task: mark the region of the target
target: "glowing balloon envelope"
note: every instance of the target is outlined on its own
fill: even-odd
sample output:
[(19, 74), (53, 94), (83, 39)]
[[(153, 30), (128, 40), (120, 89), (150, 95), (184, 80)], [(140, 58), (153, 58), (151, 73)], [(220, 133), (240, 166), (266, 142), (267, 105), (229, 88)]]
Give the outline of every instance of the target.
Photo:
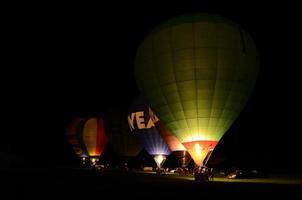
[(143, 96), (139, 96), (134, 102), (131, 107), (129, 112), (128, 119), (129, 126), (133, 133), (139, 138), (145, 149), (150, 155), (152, 155), (159, 169), (164, 162), (166, 158), (171, 152), (163, 139), (156, 128), (152, 120), (149, 115), (149, 106), (146, 102)]
[(249, 34), (236, 24), (219, 16), (204, 14), (182, 15), (159, 26), (142, 42), (137, 51), (135, 66), (135, 76), (139, 87), (146, 97), (152, 108), (168, 130), (172, 132), (186, 148), (198, 166), (201, 166), (204, 159), (209, 151), (213, 150), (223, 135), (227, 131), (246, 103), (254, 85), (258, 74), (258, 55), (255, 44)]
[(178, 139), (168, 130), (165, 127), (160, 121), (159, 119), (154, 113), (150, 107), (149, 109), (149, 113), (150, 117), (153, 121), (157, 129), (162, 137), (165, 141), (169, 148), (172, 152), (178, 159), (178, 162), (179, 166), (183, 168), (186, 167), (189, 163), (191, 159), (191, 157), (184, 146), (180, 143)]
[(107, 143), (107, 138), (105, 134), (104, 123), (102, 118), (92, 118), (88, 119), (77, 119), (72, 121), (69, 125), (67, 130), (67, 134), (69, 142), (77, 155), (82, 158), (82, 159), (89, 156), (93, 165), (97, 162), (99, 157), (102, 153)]

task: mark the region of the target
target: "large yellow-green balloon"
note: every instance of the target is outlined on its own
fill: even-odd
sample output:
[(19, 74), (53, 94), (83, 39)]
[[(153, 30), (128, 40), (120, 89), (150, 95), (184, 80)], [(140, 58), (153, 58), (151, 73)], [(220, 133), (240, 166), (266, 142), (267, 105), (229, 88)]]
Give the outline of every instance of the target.
[(258, 56), (255, 44), (249, 34), (238, 25), (226, 19), (219, 16), (204, 14), (193, 14), (180, 16), (166, 22), (159, 26), (144, 39), (137, 51), (135, 66), (135, 74), (138, 86), (144, 93), (152, 108), (167, 128), (175, 134), (188, 150), (197, 165), (201, 165), (208, 151), (212, 150), (237, 117), (247, 101), (257, 78), (258, 68)]

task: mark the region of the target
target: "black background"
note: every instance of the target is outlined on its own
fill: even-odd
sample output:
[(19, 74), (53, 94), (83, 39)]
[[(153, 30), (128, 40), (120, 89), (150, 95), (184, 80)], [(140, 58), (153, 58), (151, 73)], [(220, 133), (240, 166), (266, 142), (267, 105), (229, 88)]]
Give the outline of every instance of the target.
[(301, 96), (300, 78), (301, 56), (300, 16), (297, 5), (274, 3), (267, 4), (251, 2), (233, 3), (201, 3), (184, 1), (183, 3), (158, 3), (145, 1), (141, 3), (115, 3), (99, 5), (31, 5), (10, 7), (10, 11), (3, 17), (2, 32), (6, 35), (2, 39), (5, 44), (1, 71), (3, 128), (1, 132), (2, 155), (17, 155), (17, 158), (8, 158), (19, 160), (14, 166), (62, 166), (74, 163), (75, 157), (69, 147), (64, 134), (66, 125), (71, 118), (79, 116), (100, 116), (110, 107), (123, 103), (130, 103), (139, 92), (136, 86), (133, 74), (133, 67), (136, 48), (145, 36), (157, 25), (165, 20), (180, 14), (196, 12), (204, 12), (218, 14), (235, 21), (251, 34), (259, 50), (261, 62), (259, 78), (257, 84), (248, 104), (230, 130), (226, 133), (218, 147), (238, 164), (263, 167), (273, 170), (298, 171), (301, 167), (300, 131)]

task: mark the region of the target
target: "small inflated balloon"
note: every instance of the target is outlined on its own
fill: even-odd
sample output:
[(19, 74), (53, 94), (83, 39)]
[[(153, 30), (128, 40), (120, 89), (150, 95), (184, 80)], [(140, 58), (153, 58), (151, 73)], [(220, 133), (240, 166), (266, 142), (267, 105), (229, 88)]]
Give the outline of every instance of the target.
[(107, 137), (105, 131), (104, 122), (102, 118), (90, 118), (88, 119), (78, 119), (71, 121), (68, 127), (67, 132), (68, 140), (75, 152), (79, 157), (90, 157), (94, 165), (98, 158), (103, 152), (107, 143)]

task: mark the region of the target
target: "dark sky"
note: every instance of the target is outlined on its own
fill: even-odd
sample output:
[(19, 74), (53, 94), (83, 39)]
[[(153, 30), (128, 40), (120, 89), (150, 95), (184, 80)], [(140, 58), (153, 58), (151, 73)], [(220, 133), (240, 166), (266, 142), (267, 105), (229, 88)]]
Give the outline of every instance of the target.
[(15, 10), (7, 15), (4, 20), (7, 49), (5, 54), (9, 61), (5, 63), (7, 70), (3, 69), (2, 100), (4, 123), (2, 146), (10, 146), (9, 151), (19, 155), (31, 164), (52, 165), (60, 165), (71, 162), (74, 157), (65, 140), (64, 131), (66, 124), (71, 117), (82, 116), (101, 116), (108, 108), (121, 103), (130, 103), (138, 93), (133, 74), (133, 66), (136, 48), (143, 38), (157, 25), (167, 19), (184, 13), (201, 12), (219, 14), (240, 24), (254, 39), (260, 53), (261, 67), (258, 82), (247, 106), (238, 119), (224, 137), (219, 147), (239, 162), (262, 163), (267, 166), (279, 168), (285, 166), (290, 170), (302, 167), (297, 162), (301, 159), (299, 146), (301, 109), (300, 101), (301, 85), (300, 81), (301, 55), (300, 16), (296, 5), (276, 3), (216, 3), (184, 3), (122, 3), (117, 3), (88, 7), (80, 5), (43, 5), (39, 8), (24, 9), (20, 8), (22, 12)]

